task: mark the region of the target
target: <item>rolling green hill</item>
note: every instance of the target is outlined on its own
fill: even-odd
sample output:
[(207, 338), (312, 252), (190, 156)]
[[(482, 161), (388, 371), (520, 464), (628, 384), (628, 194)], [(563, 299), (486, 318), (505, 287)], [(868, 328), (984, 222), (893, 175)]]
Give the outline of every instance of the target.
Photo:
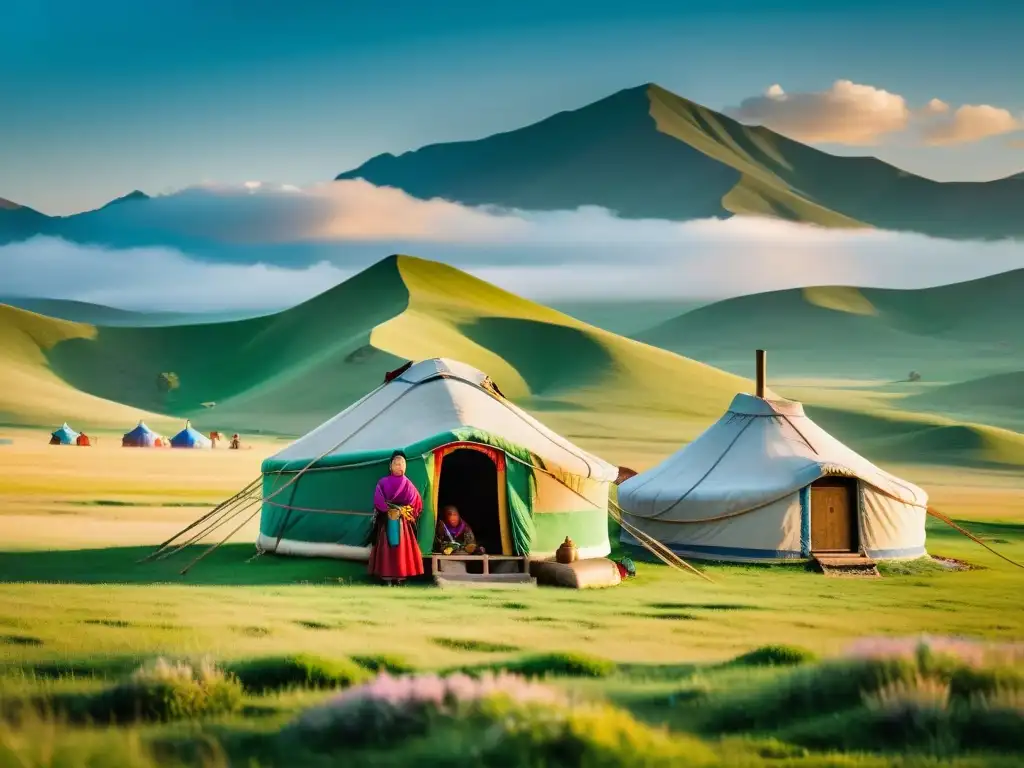
[[(141, 418), (168, 432), (190, 417), (198, 428), (296, 435), (319, 424), (380, 383), (384, 372), (409, 359), (450, 356), (487, 371), (510, 397), (562, 433), (612, 461), (635, 462), (642, 468), (694, 437), (718, 418), (736, 391), (750, 391), (750, 381), (677, 354), (619, 336), (504, 291), (446, 265), (406, 256), (392, 256), (310, 301), (274, 315), (230, 322), (160, 327), (106, 327), (58, 320), (0, 304), (0, 424), (51, 427), (65, 420), (88, 429), (125, 429)], [(901, 409), (898, 402), (850, 398), (848, 392), (833, 399), (810, 398), (810, 413), (838, 436), (877, 461), (1024, 467), (1024, 436), (1014, 432)], [(893, 314), (890, 331), (911, 335), (936, 328), (971, 345), (984, 328), (984, 318), (966, 317), (952, 323), (928, 294), (888, 306), (871, 292), (831, 289), (802, 295), (793, 306), (875, 321), (883, 309)], [(789, 349), (797, 356), (806, 345), (837, 340), (826, 328), (812, 325), (802, 339), (793, 336)], [(176, 372), (181, 386), (167, 395), (156, 384), (161, 372)], [(741, 371), (749, 371), (752, 345), (743, 339)], [(683, 316), (720, 311), (734, 302), (723, 302)], [(752, 324), (742, 311), (737, 328)], [(873, 365), (870, 356), (855, 359), (858, 365)], [(862, 331), (869, 341), (877, 327)]]
[(900, 464), (937, 464), (947, 466), (999, 469), (1024, 467), (1024, 434), (1008, 429), (968, 422), (961, 422), (941, 415), (908, 413), (894, 408), (885, 408), (856, 411), (834, 407), (812, 406), (806, 410), (820, 425), (877, 462)]
[[(406, 256), (392, 256), (312, 300), (278, 314), (233, 322), (165, 327), (108, 327), (69, 323), (4, 306), (2, 363), (16, 366), (21, 375), (1, 389), (0, 410), (8, 423), (47, 424), (68, 421), (121, 428), (143, 412), (194, 418), (197, 426), (298, 435), (333, 415), (381, 382), (384, 372), (407, 360), (447, 355), (486, 370), (508, 395), (565, 432), (586, 430), (591, 440), (626, 437), (631, 428), (636, 440), (647, 440), (647, 419), (670, 424), (671, 440), (689, 439), (720, 413), (736, 391), (749, 388), (748, 381), (685, 358), (608, 332), (496, 288), (451, 267)], [(160, 372), (178, 373), (181, 387), (167, 395), (156, 386)]]
[[(770, 370), (784, 377), (813, 377), (892, 381), (905, 380), (913, 369), (922, 375), (922, 384), (945, 383), (1019, 370), (1024, 348), (1024, 269), (969, 282), (918, 290), (898, 290), (827, 287), (785, 290), (741, 297), (699, 308), (637, 335), (643, 341), (732, 370), (749, 370), (751, 349), (769, 349)], [(903, 389), (916, 395), (920, 387)]]
[(680, 220), (737, 215), (760, 215), (832, 227), (872, 226), (954, 238), (994, 238), (1024, 235), (1024, 181), (1019, 176), (987, 182), (935, 182), (903, 171), (874, 158), (833, 156), (784, 137), (766, 128), (748, 126), (651, 84), (628, 89), (577, 110), (562, 112), (533, 125), (478, 140), (432, 145), (396, 156), (386, 152), (336, 178), (362, 178), (374, 184), (398, 187), (419, 198), (441, 197), (472, 205), (490, 204), (533, 210), (573, 209), (585, 205), (604, 206), (628, 218), (659, 218)]
[(78, 323), (107, 326), (129, 326), (138, 327), (204, 323), (240, 319), (261, 314), (256, 312), (202, 312), (196, 313), (174, 312), (146, 312), (121, 309), (93, 303), (73, 300), (19, 297), (7, 297), (0, 295), (0, 303), (50, 317)]
[[(906, 398), (902, 403), (905, 407), (927, 411), (948, 413), (957, 417), (978, 421), (1011, 425), (1019, 431), (1024, 431), (1024, 371), (1016, 371), (1008, 373), (998, 374), (936, 387)], [(1022, 363), (1018, 356), (1016, 364)]]
[(72, 420), (79, 428), (130, 427), (140, 418), (147, 418), (156, 428), (165, 428), (171, 422), (143, 409), (111, 401), (71, 386), (52, 370), (47, 357), (57, 346), (77, 340), (95, 339), (99, 331), (93, 326), (59, 320), (0, 304), (0, 424), (18, 425), (23, 424), (56, 427), (64, 420)]

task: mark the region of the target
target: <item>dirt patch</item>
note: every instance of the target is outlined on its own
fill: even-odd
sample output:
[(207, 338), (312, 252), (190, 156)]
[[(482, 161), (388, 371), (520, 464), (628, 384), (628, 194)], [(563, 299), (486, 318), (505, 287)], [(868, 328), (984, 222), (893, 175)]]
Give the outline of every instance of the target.
[(959, 571), (975, 570), (977, 567), (965, 561), (951, 558), (941, 557), (933, 555), (931, 559), (937, 564), (948, 570)]

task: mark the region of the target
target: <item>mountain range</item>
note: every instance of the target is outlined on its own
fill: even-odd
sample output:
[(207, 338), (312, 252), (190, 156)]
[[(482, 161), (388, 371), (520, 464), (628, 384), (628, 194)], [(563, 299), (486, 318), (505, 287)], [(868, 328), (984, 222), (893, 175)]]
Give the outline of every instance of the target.
[[(535, 124), (482, 139), (432, 145), (396, 156), (387, 152), (335, 177), (339, 180), (360, 178), (378, 186), (396, 187), (419, 199), (442, 198), (465, 204), (542, 211), (600, 206), (626, 218), (682, 221), (712, 217), (763, 216), (830, 227), (867, 227), (914, 232), (946, 238), (992, 239), (1024, 236), (1024, 173), (989, 182), (937, 182), (914, 175), (874, 158), (833, 156), (758, 126), (748, 126), (652, 84), (621, 91), (577, 110), (561, 112)], [(159, 205), (160, 200), (136, 190), (95, 210), (57, 218), (10, 201), (0, 200), (0, 245), (42, 234), (112, 246), (173, 245), (201, 250), (207, 242), (237, 238), (239, 222), (225, 221), (197, 233)]]
[(473, 205), (488, 204), (534, 210), (571, 209), (586, 205), (604, 206), (624, 217), (681, 220), (753, 214), (834, 227), (866, 226), (953, 238), (999, 238), (1024, 236), (1024, 183), (1020, 175), (988, 182), (937, 182), (911, 174), (872, 157), (836, 157), (782, 136), (764, 127), (748, 126), (652, 84), (622, 91), (580, 109), (558, 113), (534, 125), (479, 140), (432, 145), (400, 155), (382, 154), (336, 178), (362, 178), (374, 184), (397, 187), (419, 198), (439, 197)]

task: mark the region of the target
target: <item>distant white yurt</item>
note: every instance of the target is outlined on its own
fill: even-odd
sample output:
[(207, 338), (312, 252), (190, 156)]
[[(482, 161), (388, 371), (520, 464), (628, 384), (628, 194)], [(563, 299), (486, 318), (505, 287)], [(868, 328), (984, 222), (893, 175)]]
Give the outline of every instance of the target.
[[(745, 562), (775, 562), (846, 553), (861, 553), (873, 559), (904, 559), (925, 556), (926, 492), (884, 471), (827, 433), (806, 415), (800, 403), (738, 393), (723, 416), (695, 440), (658, 465), (623, 482), (617, 494), (627, 521), (685, 558)], [(638, 543), (624, 530), (621, 537), (624, 544)], [(763, 392), (763, 366), (759, 366), (759, 392)]]

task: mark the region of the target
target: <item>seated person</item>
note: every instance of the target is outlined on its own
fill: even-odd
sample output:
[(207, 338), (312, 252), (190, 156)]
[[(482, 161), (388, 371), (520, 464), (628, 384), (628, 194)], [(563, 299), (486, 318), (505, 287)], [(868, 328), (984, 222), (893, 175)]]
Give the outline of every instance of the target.
[(439, 518), (435, 534), (433, 551), (438, 554), (452, 555), (475, 554), (481, 555), (485, 553), (484, 548), (476, 544), (475, 536), (470, 526), (462, 518), (455, 505), (445, 505)]

